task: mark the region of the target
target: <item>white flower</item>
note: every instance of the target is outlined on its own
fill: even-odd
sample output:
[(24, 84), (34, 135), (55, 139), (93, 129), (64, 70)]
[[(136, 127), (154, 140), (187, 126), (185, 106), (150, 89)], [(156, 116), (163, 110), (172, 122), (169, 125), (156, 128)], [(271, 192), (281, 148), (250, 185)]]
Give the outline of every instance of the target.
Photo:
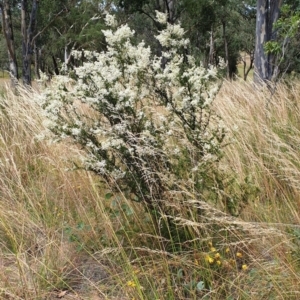
[(72, 135), (75, 136), (79, 136), (81, 132), (81, 129), (77, 128), (72, 128), (71, 131)]
[(166, 24), (167, 22), (167, 14), (165, 13), (160, 12), (156, 10), (155, 13), (156, 11), (156, 21), (160, 23), (161, 24)]
[(118, 28), (115, 32), (112, 32), (112, 30), (102, 30), (103, 34), (104, 33), (106, 40), (109, 45), (113, 45), (118, 43), (129, 38), (133, 37), (134, 33), (134, 31), (130, 29), (128, 25), (122, 25), (122, 26)]
[(199, 166), (197, 165), (195, 166), (191, 169), (192, 174), (193, 173), (194, 173), (198, 171), (199, 170)]
[(105, 174), (106, 173), (106, 169), (105, 168), (107, 164), (105, 160), (100, 160), (102, 161), (98, 161), (93, 163), (90, 163), (89, 162), (88, 167), (91, 167), (96, 171), (102, 174)]
[(86, 147), (91, 149), (95, 151), (98, 151), (99, 149), (95, 144), (90, 141), (88, 143), (87, 141)]
[(118, 180), (124, 178), (124, 177), (126, 173), (121, 171), (117, 169), (113, 170), (110, 174), (114, 180)]
[(55, 128), (56, 124), (57, 123), (52, 120), (48, 119), (44, 119), (42, 122), (42, 125), (47, 128), (50, 129)]
[(183, 39), (184, 31), (182, 27), (180, 25), (176, 24), (169, 24), (168, 22), (166, 29), (161, 31), (159, 35), (155, 37), (160, 43), (162, 46), (167, 47), (174, 47), (175, 49), (170, 49), (170, 51), (173, 51), (178, 47), (182, 46), (186, 46), (190, 43), (188, 39)]
[(204, 149), (206, 150), (210, 150), (211, 149), (211, 145), (207, 143), (204, 144)]
[(180, 152), (179, 148), (175, 147), (173, 151), (173, 154), (177, 155), (181, 153)]
[(124, 123), (120, 123), (113, 126), (114, 131), (118, 134), (122, 134), (126, 132), (127, 128), (127, 127), (126, 123), (122, 122)]
[(145, 128), (149, 128), (153, 125), (152, 124), (148, 119), (145, 123)]
[(116, 19), (114, 18), (116, 17), (110, 14), (108, 12), (105, 16), (105, 24), (108, 26), (113, 27), (117, 27), (117, 24), (118, 26)]

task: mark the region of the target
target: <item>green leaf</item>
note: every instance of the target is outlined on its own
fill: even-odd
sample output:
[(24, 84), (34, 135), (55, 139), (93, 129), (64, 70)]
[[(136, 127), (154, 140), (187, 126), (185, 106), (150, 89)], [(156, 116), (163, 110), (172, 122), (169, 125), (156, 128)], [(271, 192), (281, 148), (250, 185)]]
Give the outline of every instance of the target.
[(197, 285), (196, 281), (192, 280), (188, 283), (183, 285), (183, 286), (186, 290), (191, 291), (195, 289)]
[(121, 207), (124, 213), (128, 216), (132, 215), (133, 214), (133, 210), (126, 204), (122, 204)]
[(105, 199), (108, 200), (112, 198), (113, 194), (112, 193), (108, 193), (105, 195)]
[(183, 269), (179, 269), (177, 272), (177, 276), (179, 279), (183, 278), (184, 274)]
[(205, 287), (205, 283), (203, 281), (199, 281), (196, 286), (197, 291), (202, 291)]
[(79, 222), (77, 225), (77, 229), (81, 230), (84, 229), (85, 226), (83, 222)]

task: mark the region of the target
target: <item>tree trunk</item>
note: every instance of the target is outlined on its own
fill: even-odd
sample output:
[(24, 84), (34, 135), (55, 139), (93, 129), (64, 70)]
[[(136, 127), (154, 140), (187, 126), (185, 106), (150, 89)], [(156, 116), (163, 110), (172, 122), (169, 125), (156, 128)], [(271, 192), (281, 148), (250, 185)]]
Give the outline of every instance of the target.
[(168, 16), (168, 21), (170, 24), (174, 24), (176, 19), (175, 2), (175, 0), (165, 0), (166, 8)]
[(230, 71), (229, 60), (228, 43), (226, 35), (226, 26), (225, 21), (222, 21), (223, 36), (225, 52), (226, 71), (226, 75), (227, 79), (230, 79)]
[(52, 58), (54, 69), (55, 74), (58, 75), (60, 74), (59, 68), (55, 57), (56, 56), (52, 55)]
[(211, 65), (215, 65), (215, 59), (214, 54), (215, 56), (214, 44), (213, 27), (213, 26), (211, 27), (210, 40), (209, 57), (208, 64)]
[(257, 83), (266, 82), (272, 80), (274, 76), (274, 71), (276, 67), (275, 63), (275, 59), (274, 55), (265, 53), (264, 48), (265, 43), (272, 40), (276, 39), (276, 33), (273, 29), (273, 24), (278, 20), (280, 7), (281, 7), (283, 0), (257, 0), (257, 8), (256, 31), (256, 43), (255, 47), (254, 70), (254, 81)]
[(8, 51), (9, 69), (11, 80), (11, 85), (14, 89), (18, 82), (18, 69), (16, 55), (14, 43), (14, 38), (12, 22), (11, 15), (11, 11), (8, 0), (5, 0), (0, 3), (0, 7), (2, 12), (2, 16), (3, 30), (7, 46)]
[(34, 43), (34, 54), (35, 70), (35, 75), (36, 79), (40, 79), (41, 78), (40, 75), (40, 55), (39, 55), (40, 53), (38, 48), (37, 47), (35, 41)]
[(38, 3), (38, 0), (32, 0), (32, 7), (29, 19), (29, 23), (27, 28), (26, 19), (26, 14), (28, 10), (27, 0), (21, 0), (21, 20), (22, 42), (22, 60), (23, 64), (22, 71), (22, 76), (24, 85), (31, 85), (31, 66), (33, 50), (33, 45), (34, 39), (33, 34), (36, 27), (36, 19)]

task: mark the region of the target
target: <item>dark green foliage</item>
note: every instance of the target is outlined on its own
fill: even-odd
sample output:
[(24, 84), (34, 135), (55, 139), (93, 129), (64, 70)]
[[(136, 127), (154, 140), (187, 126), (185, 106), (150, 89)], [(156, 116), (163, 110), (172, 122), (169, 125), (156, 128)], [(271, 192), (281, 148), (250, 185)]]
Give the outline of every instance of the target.
[(124, 9), (126, 13), (131, 13), (139, 11), (141, 11), (145, 4), (149, 4), (150, 0), (119, 0), (119, 6)]
[[(186, 35), (191, 41), (190, 54), (194, 55), (206, 65), (210, 63), (218, 64), (218, 56), (226, 58), (222, 25), (225, 21), (228, 47), (228, 54), (229, 74), (232, 78), (237, 71), (236, 67), (239, 61), (241, 51), (253, 57), (254, 47), (254, 35), (256, 12), (256, 1), (252, 0), (245, 1), (231, 0), (208, 1), (202, 0), (186, 0), (174, 1), (174, 7), (170, 13), (171, 5), (164, 1), (144, 0), (123, 0), (109, 1), (95, 0), (91, 1), (85, 0), (81, 1), (71, 0), (39, 1), (37, 20), (36, 35), (34, 42), (35, 67), (38, 74), (38, 68), (50, 75), (59, 73), (62, 63), (66, 62), (72, 68), (75, 62), (70, 55), (72, 49), (83, 49), (101, 51), (106, 47), (101, 30), (104, 29), (102, 13), (105, 9), (112, 11), (116, 14), (121, 23), (126, 22), (137, 32), (136, 41), (145, 40), (146, 44), (151, 46), (153, 53), (160, 55), (162, 50), (153, 36), (153, 31), (162, 29), (154, 19), (156, 10), (165, 12), (169, 12), (169, 19), (170, 23), (179, 21), (186, 30)], [(297, 13), (300, 9), (300, 0), (294, 1), (287, 0), (283, 2), (290, 8), (281, 12), (281, 18), (277, 28), (277, 39), (270, 41), (266, 48), (269, 53), (277, 53), (277, 64), (281, 73), (299, 72), (300, 66), (300, 56), (298, 52), (298, 30), (294, 31), (293, 36), (287, 34), (286, 29), (291, 28), (293, 20), (297, 17)], [(20, 1), (10, 1), (12, 12), (18, 65), (22, 67), (21, 58), (21, 38), (20, 29), (21, 25), (19, 5)], [(212, 31), (214, 40), (213, 61), (209, 60), (210, 44), (210, 35)], [(4, 50), (2, 65), (6, 65), (6, 54)], [(30, 12), (32, 2), (28, 0), (28, 12)]]
[(98, 1), (94, 2), (88, 1), (73, 1), (71, 0), (66, 2), (56, 1), (46, 3), (40, 7), (40, 19), (45, 20), (40, 28), (48, 28), (38, 38), (37, 42), (41, 55), (40, 59), (42, 72), (58, 73), (57, 67), (59, 68), (62, 62), (68, 62), (71, 66), (74, 62), (70, 56), (71, 49), (81, 49), (101, 51), (105, 46), (101, 30), (104, 28)]

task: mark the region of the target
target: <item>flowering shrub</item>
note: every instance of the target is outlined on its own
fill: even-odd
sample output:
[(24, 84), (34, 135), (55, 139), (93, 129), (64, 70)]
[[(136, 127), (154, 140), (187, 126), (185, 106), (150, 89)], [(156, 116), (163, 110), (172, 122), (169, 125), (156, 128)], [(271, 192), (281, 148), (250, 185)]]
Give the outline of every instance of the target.
[[(213, 68), (206, 69), (200, 65), (196, 65), (193, 57), (185, 55), (189, 42), (184, 36), (184, 30), (178, 25), (167, 24), (165, 15), (157, 12), (157, 21), (162, 23), (166, 28), (156, 37), (164, 49), (161, 57), (153, 56), (149, 48), (142, 42), (135, 46), (131, 41), (135, 33), (126, 25), (118, 26), (113, 16), (107, 14), (106, 23), (111, 29), (103, 30), (107, 44), (107, 50), (101, 53), (83, 51), (87, 61), (75, 69), (68, 75), (55, 77), (51, 86), (43, 92), (41, 102), (47, 117), (47, 126), (58, 139), (67, 139), (81, 146), (85, 151), (84, 164), (86, 168), (98, 174), (108, 182), (112, 188), (126, 193), (127, 197), (137, 201), (141, 201), (150, 206), (161, 205), (172, 191), (179, 191), (182, 185), (193, 187), (201, 181), (201, 175), (207, 166), (219, 159), (220, 149), (225, 132), (220, 120), (210, 109), (210, 105), (218, 90), (217, 70)], [(77, 58), (82, 56), (82, 52), (73, 51), (73, 56)]]

